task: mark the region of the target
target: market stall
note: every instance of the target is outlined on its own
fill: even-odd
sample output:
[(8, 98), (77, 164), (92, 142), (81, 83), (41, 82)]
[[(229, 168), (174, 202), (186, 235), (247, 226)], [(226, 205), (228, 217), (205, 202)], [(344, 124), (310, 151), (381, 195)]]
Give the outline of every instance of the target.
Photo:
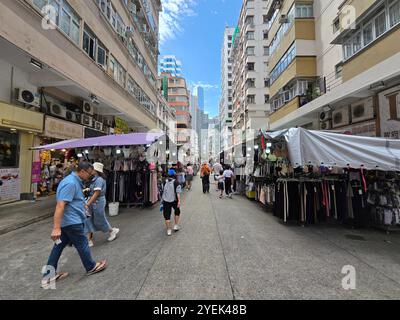
[[(163, 148), (154, 147), (156, 141), (160, 140), (160, 145), (162, 145), (162, 138), (167, 136), (161, 133), (131, 133), (133, 134), (114, 135), (82, 139), (75, 139), (37, 147), (33, 148), (35, 150), (74, 150), (78, 158), (88, 160), (92, 162), (98, 161), (103, 163), (107, 173), (107, 201), (109, 202), (110, 212), (118, 211), (119, 205), (125, 205), (129, 207), (135, 205), (143, 206), (155, 204), (159, 199), (159, 167), (157, 163), (165, 154), (165, 152), (161, 152)], [(152, 153), (150, 159), (148, 159), (150, 149)]]
[(296, 222), (302, 225), (314, 224), (333, 220), (356, 227), (376, 226), (387, 231), (398, 230), (400, 225), (400, 140), (354, 136), (321, 131), (312, 131), (298, 128), (274, 132), (262, 132), (253, 178), (257, 181), (256, 188), (256, 199), (267, 207), (273, 208), (274, 215), (286, 222)]

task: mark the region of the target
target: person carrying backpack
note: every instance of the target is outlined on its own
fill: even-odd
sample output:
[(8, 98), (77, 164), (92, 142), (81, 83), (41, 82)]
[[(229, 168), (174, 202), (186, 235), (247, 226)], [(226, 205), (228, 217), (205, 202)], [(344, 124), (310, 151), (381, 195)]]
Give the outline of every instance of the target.
[(172, 207), (174, 210), (174, 216), (175, 224), (173, 229), (176, 232), (180, 230), (179, 223), (181, 210), (180, 212), (180, 195), (182, 191), (182, 187), (175, 178), (176, 174), (175, 170), (170, 169), (168, 173), (168, 178), (167, 178), (163, 187), (162, 202), (163, 200), (163, 213), (165, 220), (167, 231), (167, 235), (170, 236), (172, 235), (171, 224), (170, 220), (172, 212)]

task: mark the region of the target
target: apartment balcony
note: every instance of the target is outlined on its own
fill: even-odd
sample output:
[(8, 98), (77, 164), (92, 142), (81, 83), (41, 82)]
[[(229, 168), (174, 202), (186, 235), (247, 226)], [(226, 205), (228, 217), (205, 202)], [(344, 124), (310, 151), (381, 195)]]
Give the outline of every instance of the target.
[(282, 107), (271, 113), (268, 118), (269, 118), (269, 123), (271, 124), (279, 120), (289, 114), (300, 108), (300, 97), (296, 97)]
[(317, 74), (316, 57), (296, 57), (287, 68), (275, 81), (270, 87), (270, 96), (272, 97), (276, 95), (285, 85), (296, 78), (316, 78)]
[[(274, 68), (294, 42), (295, 41), (300, 42), (297, 40), (315, 41), (315, 23), (314, 19), (306, 18), (308, 19), (302, 19), (296, 18), (291, 28), (287, 32), (281, 41), (277, 48), (269, 57), (268, 61), (270, 70)], [(305, 46), (308, 46), (303, 50), (312, 50), (308, 52), (315, 55), (309, 43), (305, 42)], [(299, 44), (298, 50), (301, 49)]]

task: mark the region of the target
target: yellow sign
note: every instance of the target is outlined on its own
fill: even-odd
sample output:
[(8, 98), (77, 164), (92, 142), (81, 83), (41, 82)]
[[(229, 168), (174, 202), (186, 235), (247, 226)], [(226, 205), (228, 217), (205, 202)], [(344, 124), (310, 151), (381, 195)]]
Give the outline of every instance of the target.
[(115, 132), (116, 134), (129, 133), (129, 127), (128, 123), (124, 120), (120, 118), (116, 117), (115, 118)]

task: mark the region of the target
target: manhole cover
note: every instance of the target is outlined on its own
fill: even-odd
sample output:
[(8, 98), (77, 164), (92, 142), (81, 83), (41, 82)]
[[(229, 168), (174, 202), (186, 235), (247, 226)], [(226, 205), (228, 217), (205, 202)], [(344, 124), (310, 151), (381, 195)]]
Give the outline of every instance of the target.
[(345, 237), (352, 240), (365, 241), (367, 240), (364, 237), (356, 235), (345, 235)]

